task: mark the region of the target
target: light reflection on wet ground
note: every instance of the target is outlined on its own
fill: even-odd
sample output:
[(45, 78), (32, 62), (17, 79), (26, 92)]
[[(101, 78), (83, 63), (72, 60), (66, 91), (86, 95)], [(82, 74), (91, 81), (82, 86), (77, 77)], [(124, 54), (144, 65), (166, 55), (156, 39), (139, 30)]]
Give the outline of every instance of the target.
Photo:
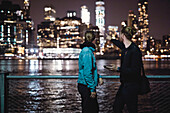
[[(78, 93), (77, 88), (76, 79), (10, 79), (9, 82), (8, 103), (9, 113), (69, 113), (80, 113), (81, 108), (80, 103), (80, 96)], [(0, 72), (10, 72), (10, 75), (78, 75), (78, 60), (0, 60)], [(168, 89), (170, 85), (169, 83), (165, 83), (164, 85), (162, 81), (160, 83), (154, 82), (152, 85), (153, 92), (145, 96), (139, 97), (139, 107), (140, 113), (162, 113), (160, 108), (170, 111), (170, 108), (165, 107), (170, 104), (167, 100), (162, 102), (160, 106), (158, 101), (164, 100), (168, 97), (170, 93), (170, 89)], [(98, 95), (98, 100), (100, 107), (100, 113), (112, 113), (112, 106), (116, 93), (118, 89), (119, 85), (118, 79), (104, 79), (105, 84), (98, 87), (97, 91)], [(170, 75), (169, 71), (170, 67), (170, 61), (163, 61), (159, 62), (153, 61), (144, 61), (145, 71), (146, 69), (146, 74), (155, 75)], [(103, 68), (103, 65), (110, 64), (116, 64), (118, 67), (120, 64), (120, 60), (97, 60), (98, 73), (102, 75), (119, 75), (119, 72), (112, 72)]]
[[(76, 79), (35, 79), (27, 79), (29, 80), (23, 79), (16, 80), (14, 79), (9, 80), (8, 105), (8, 107), (9, 113), (60, 113), (81, 113), (81, 101), (80, 96), (77, 90), (77, 86)], [(170, 96), (170, 91), (169, 87), (170, 83), (169, 81), (155, 81), (151, 80), (151, 87), (152, 91), (148, 94), (143, 96), (139, 96), (139, 100), (138, 105), (139, 113), (167, 113), (170, 109), (168, 105), (170, 104), (168, 100)], [(98, 100), (100, 109), (100, 113), (112, 113), (112, 108), (116, 93), (120, 84), (118, 79), (104, 79), (104, 83), (102, 86), (98, 86), (97, 89)], [(123, 113), (127, 113), (126, 107), (125, 106), (125, 112)]]

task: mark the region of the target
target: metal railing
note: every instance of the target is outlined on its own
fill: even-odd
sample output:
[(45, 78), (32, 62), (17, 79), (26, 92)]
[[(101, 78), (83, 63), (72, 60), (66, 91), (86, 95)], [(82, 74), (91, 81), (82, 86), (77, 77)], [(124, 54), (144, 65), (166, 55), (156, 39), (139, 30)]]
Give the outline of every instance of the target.
[[(151, 83), (151, 93), (148, 95), (143, 96), (139, 101), (140, 106), (139, 109), (143, 110), (148, 111), (147, 109), (151, 109), (149, 110), (150, 112), (159, 113), (165, 113), (170, 110), (170, 108), (166, 106), (170, 105), (170, 101), (169, 103), (170, 97), (170, 75), (147, 75)], [(10, 76), (7, 74), (0, 74), (0, 109), (1, 113), (7, 113), (9, 108), (8, 104), (9, 99), (7, 97), (14, 99), (11, 101), (17, 101), (12, 97), (10, 97), (9, 92), (10, 89), (11, 88), (14, 86), (15, 82), (13, 84), (9, 85), (9, 83), (10, 80), (29, 79), (50, 79), (77, 79), (78, 77), (79, 76), (71, 75), (56, 76), (58, 75), (51, 76), (53, 75), (45, 76), (39, 76), (33, 75), (35, 76), (30, 75), (26, 76)], [(114, 79), (119, 79), (119, 76), (112, 75), (110, 76), (102, 76), (102, 78), (104, 78), (106, 82), (106, 86), (110, 84), (113, 84), (117, 82), (119, 85), (119, 81), (118, 80), (113, 82), (114, 81), (108, 81), (105, 79), (111, 79), (116, 80)], [(150, 99), (148, 103), (149, 103), (150, 108), (146, 108), (149, 106), (145, 106), (145, 108), (141, 108), (143, 107), (143, 102), (145, 98)], [(70, 84), (76, 84), (76, 82), (75, 81)], [(116, 87), (114, 92), (118, 91)], [(158, 94), (163, 92), (163, 94), (159, 95)], [(101, 109), (101, 113), (104, 113), (104, 109), (103, 112)], [(51, 83), (53, 82), (45, 81)], [(65, 81), (64, 85), (66, 83)], [(160, 107), (164, 106), (163, 107), (163, 108)], [(159, 86), (159, 91), (158, 89)], [(103, 101), (105, 100), (100, 100)], [(113, 94), (112, 96), (114, 96)], [(67, 82), (68, 84), (68, 81)], [(100, 93), (99, 94), (100, 96)], [(114, 98), (113, 99), (114, 101)], [(164, 99), (165, 98), (167, 99)], [(22, 103), (21, 104), (22, 106)]]

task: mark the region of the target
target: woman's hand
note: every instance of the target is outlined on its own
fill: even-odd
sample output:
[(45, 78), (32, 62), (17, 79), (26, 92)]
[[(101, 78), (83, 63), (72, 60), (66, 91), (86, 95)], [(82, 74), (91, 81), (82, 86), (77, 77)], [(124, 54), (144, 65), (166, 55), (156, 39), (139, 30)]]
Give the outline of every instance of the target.
[(90, 97), (93, 98), (97, 97), (96, 96), (96, 92), (91, 92), (91, 93)]
[(99, 85), (102, 85), (104, 83), (102, 78), (99, 78)]

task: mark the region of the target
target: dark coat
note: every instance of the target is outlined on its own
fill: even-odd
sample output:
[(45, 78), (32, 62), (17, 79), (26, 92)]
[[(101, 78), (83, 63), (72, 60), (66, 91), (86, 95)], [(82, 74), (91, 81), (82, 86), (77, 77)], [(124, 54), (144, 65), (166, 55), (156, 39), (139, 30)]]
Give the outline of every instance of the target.
[(117, 40), (113, 39), (110, 41), (112, 42), (118, 47), (122, 50), (121, 53), (121, 66), (119, 72), (120, 70), (120, 79), (121, 83), (139, 83), (140, 81), (141, 75), (142, 59), (142, 55), (140, 50), (138, 46), (137, 46), (132, 42), (130, 46), (127, 48), (125, 48), (124, 44), (121, 42)]

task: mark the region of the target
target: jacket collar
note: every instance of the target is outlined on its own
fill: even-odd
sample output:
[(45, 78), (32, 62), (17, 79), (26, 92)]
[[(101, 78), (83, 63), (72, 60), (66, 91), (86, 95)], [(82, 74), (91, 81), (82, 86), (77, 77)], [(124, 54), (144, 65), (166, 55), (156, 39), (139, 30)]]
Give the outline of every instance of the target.
[(85, 42), (82, 44), (80, 44), (80, 48), (83, 49), (85, 47), (91, 48), (89, 49), (92, 50), (94, 52), (96, 47), (94, 46), (96, 45), (91, 42)]
[(89, 47), (89, 49), (93, 52), (96, 50), (92, 47)]
[(128, 48), (125, 49), (131, 49), (133, 47), (134, 43), (132, 42)]

